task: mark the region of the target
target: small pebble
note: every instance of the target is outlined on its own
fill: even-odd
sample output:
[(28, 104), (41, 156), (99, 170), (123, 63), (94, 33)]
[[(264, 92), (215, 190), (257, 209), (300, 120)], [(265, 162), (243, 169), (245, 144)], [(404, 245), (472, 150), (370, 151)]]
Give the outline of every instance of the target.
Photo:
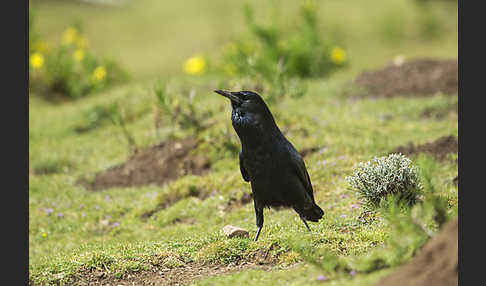
[(230, 225), (226, 225), (223, 229), (224, 234), (229, 238), (231, 238), (235, 236), (240, 237), (247, 237), (249, 236), (249, 232), (246, 230), (242, 228), (237, 227)]

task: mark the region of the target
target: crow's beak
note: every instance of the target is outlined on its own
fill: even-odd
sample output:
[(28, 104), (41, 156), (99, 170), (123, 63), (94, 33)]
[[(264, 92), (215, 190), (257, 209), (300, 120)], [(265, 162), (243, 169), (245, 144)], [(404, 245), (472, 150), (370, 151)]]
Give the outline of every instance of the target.
[(238, 103), (236, 104), (241, 104), (243, 102), (241, 98), (240, 98), (232, 92), (228, 91), (220, 90), (213, 91), (223, 96), (228, 98), (233, 102)]

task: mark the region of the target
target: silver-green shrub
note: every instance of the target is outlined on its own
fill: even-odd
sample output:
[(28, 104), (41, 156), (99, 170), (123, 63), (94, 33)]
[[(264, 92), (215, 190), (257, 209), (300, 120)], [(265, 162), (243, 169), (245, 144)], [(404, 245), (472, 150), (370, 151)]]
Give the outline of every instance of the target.
[(402, 199), (410, 205), (412, 205), (418, 201), (421, 194), (422, 188), (418, 169), (412, 165), (411, 160), (401, 154), (390, 154), (390, 155), (373, 159), (365, 163), (361, 162), (351, 176), (346, 177), (346, 181), (350, 184), (353, 189), (357, 191), (359, 195), (363, 200), (365, 207), (372, 208), (378, 207), (381, 201), (391, 195), (396, 196), (401, 200)]

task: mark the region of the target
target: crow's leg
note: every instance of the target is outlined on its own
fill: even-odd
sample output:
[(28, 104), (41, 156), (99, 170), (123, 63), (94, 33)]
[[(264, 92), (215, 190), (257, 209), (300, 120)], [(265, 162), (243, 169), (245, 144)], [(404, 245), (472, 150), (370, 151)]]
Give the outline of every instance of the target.
[(263, 212), (263, 206), (262, 206), (254, 200), (254, 204), (256, 217), (256, 224), (258, 228), (255, 238), (255, 241), (257, 241), (260, 234), (261, 230), (263, 226), (264, 219)]
[(254, 241), (257, 241), (261, 231), (262, 227), (263, 226), (259, 226), (255, 237)]
[(302, 216), (300, 216), (301, 221), (302, 220), (309, 232), (311, 232), (311, 230), (306, 221), (304, 217)]

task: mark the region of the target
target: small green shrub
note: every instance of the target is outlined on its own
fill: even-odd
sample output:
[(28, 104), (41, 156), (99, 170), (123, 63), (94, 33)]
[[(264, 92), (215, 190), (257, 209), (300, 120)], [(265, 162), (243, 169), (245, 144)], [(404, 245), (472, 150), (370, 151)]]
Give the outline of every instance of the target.
[(228, 75), (248, 75), (254, 77), (260, 77), (271, 82), (276, 82), (289, 77), (298, 77), (302, 78), (326, 76), (337, 70), (346, 66), (348, 62), (344, 50), (338, 47), (333, 39), (322, 37), (323, 32), (318, 29), (317, 1), (308, 1), (299, 9), (300, 25), (294, 30), (284, 29), (278, 25), (278, 21), (274, 20), (272, 25), (268, 26), (256, 23), (253, 8), (247, 4), (244, 8), (246, 22), (249, 32), (247, 36), (242, 36), (228, 45), (223, 52), (223, 64), (222, 68)]
[(134, 135), (128, 130), (127, 125), (127, 112), (125, 108), (119, 107), (118, 101), (117, 103), (116, 101), (112, 106), (110, 110), (111, 110), (111, 119), (112, 123), (120, 128), (127, 142), (129, 150), (136, 153), (138, 149), (136, 141)]
[(92, 92), (100, 90), (118, 81), (121, 81), (127, 78), (125, 72), (121, 70), (115, 61), (106, 59), (98, 59), (91, 52), (78, 49), (71, 45), (61, 45), (46, 55), (45, 74), (43, 79), (49, 92), (58, 94), (74, 98), (80, 97)]
[(81, 33), (82, 29), (79, 23), (73, 25), (67, 28), (64, 33), (61, 44), (56, 46), (52, 46), (43, 40), (40, 34), (36, 32), (34, 24), (35, 22), (33, 11), (29, 13), (29, 50), (30, 54), (29, 77), (29, 84), (30, 90), (46, 96), (50, 98), (62, 96), (73, 98), (77, 98), (98, 90), (105, 88), (117, 82), (121, 82), (126, 81), (129, 77), (128, 73), (119, 66), (113, 59), (103, 58), (99, 58), (89, 51), (87, 38)]
[[(156, 103), (154, 107), (154, 127), (157, 134), (162, 122), (166, 123), (173, 128), (174, 124), (178, 125), (181, 129), (188, 129), (193, 128), (197, 132), (204, 130), (207, 119), (212, 116), (212, 110), (200, 110), (194, 101), (196, 94), (194, 90), (192, 90), (186, 95), (184, 94), (180, 96), (176, 97), (170, 94), (167, 90), (166, 84), (160, 81), (154, 85), (154, 94), (156, 98)], [(171, 133), (175, 131), (172, 128)]]
[(391, 195), (396, 196), (401, 200), (405, 201), (410, 205), (415, 204), (419, 199), (422, 189), (418, 169), (412, 166), (412, 162), (402, 154), (390, 154), (390, 155), (374, 159), (365, 163), (360, 163), (358, 167), (351, 176), (346, 177), (346, 181), (350, 184), (353, 189), (356, 190), (364, 202), (365, 207), (371, 208), (375, 208), (379, 206), (381, 201)]
[(85, 133), (100, 127), (107, 123), (109, 123), (115, 115), (117, 106), (114, 102), (113, 104), (107, 106), (99, 104), (86, 110), (82, 112), (81, 122), (74, 127), (74, 130), (78, 133)]

